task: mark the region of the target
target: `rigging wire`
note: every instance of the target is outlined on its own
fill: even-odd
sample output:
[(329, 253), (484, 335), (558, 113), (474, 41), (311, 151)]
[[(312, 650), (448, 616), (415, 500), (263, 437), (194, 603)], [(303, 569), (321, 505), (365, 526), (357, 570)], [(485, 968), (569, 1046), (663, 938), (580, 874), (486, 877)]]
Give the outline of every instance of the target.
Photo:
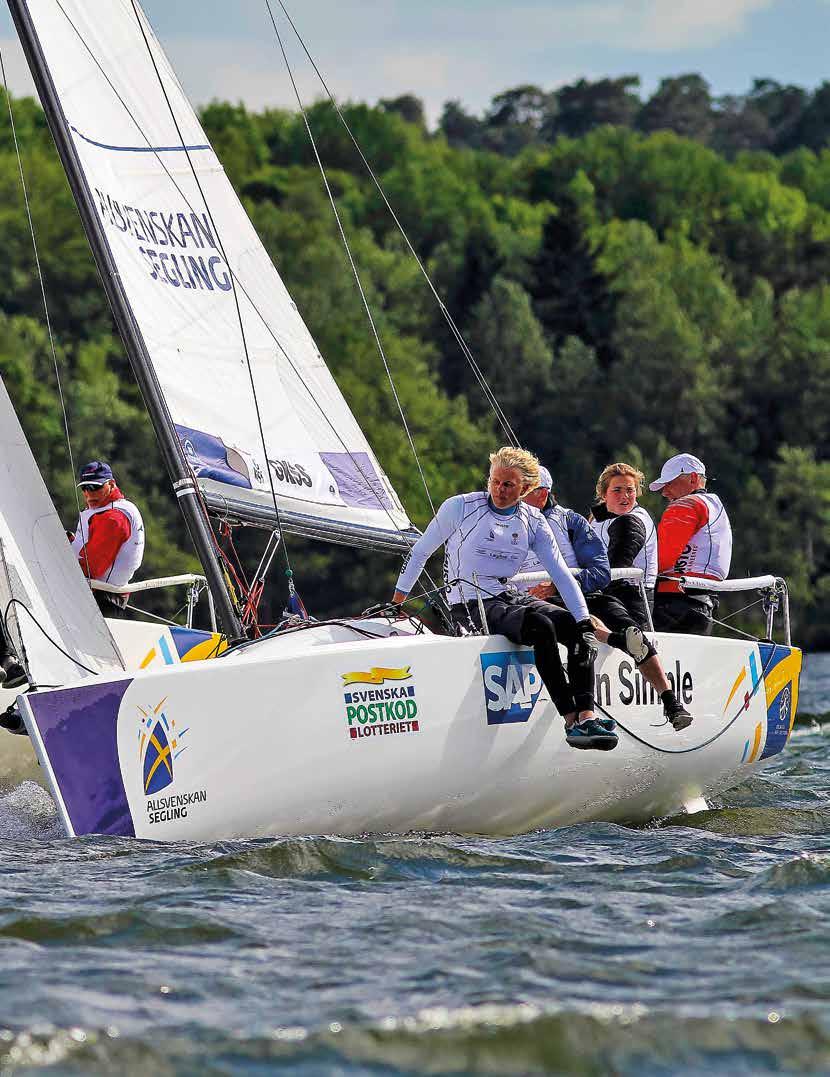
[(429, 487), (389, 365), (381, 339), (343, 226), (339, 210), (328, 180), (308, 118), (307, 113), (302, 101), (269, 0), (265, 0), (272, 24), (292, 86), (335, 218), (340, 237), (347, 255), (372, 333), (392, 391), (410, 447), (416, 462), (432, 513), (436, 514)]
[[(467, 361), (499, 423), (514, 445), (519, 445), (519, 440), (466, 341), (435, 287), (429, 274), (394, 209), (389, 201), (381, 184), (360, 146), (335, 98), (285, 6), (284, 0), (277, 0), (302, 49), (314, 70), (330, 102), (333, 106), (359, 156), (433, 295), (455, 340)], [(275, 31), (279, 37), (271, 7), (270, 0), (265, 0)]]
[[(192, 158), (162, 79), (143, 24), (138, 12), (135, 0), (132, 0), (132, 8), (161, 91), (187, 160), (193, 178), (216, 236), (219, 247), (226, 264), (230, 263), (210, 206), (193, 163)], [(279, 507), (269, 460), (267, 446), (260, 407), (238, 294), (232, 273), (231, 280), (236, 313), (245, 360), (249, 378), (257, 423), (278, 529), (282, 531)], [(286, 542), (281, 543), (287, 570), (291, 572), (291, 565)]]
[[(306, 393), (366, 484), (366, 489), (375, 496), (381, 509), (386, 513), (395, 532), (402, 533), (387, 504), (378, 495), (369, 476), (365, 472), (360, 461), (349, 448), (324, 409), (315, 397), (310, 386), (302, 376), (294, 361), (281, 342), (241, 280), (229, 263), (228, 268), (231, 279), (237, 284), (296, 378), (298, 384)], [(94, 64), (131, 120), (137, 132), (154, 156), (174, 188), (190, 210), (195, 212), (193, 205), (172, 174), (156, 148), (152, 144), (135, 115), (116, 87), (63, 5), (60, 0), (55, 0), (57, 6)], [(196, 487), (206, 513), (208, 511), (197, 482)]]
[(80, 497), (78, 490), (67, 408), (59, 368), (45, 284), (22, 161), (22, 157), (18, 141), (2, 52), (0, 49), (0, 68), (8, 109), (11, 130), (17, 161), (21, 186), (32, 243), (33, 251), (43, 305), (45, 320), (61, 409), (70, 470), (70, 479), (74, 494), (81, 536), (85, 540), (81, 512)]

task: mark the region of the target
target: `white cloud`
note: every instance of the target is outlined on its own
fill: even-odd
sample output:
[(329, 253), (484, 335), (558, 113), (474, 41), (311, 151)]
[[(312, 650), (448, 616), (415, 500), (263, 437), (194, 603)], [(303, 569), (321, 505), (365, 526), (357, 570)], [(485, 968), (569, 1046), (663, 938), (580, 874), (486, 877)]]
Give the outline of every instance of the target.
[[(446, 99), (459, 99), (475, 111), (484, 108), (494, 93), (523, 82), (538, 82), (549, 89), (573, 78), (599, 76), (624, 62), (626, 52), (663, 54), (740, 39), (754, 15), (785, 0), (517, 0), (516, 7), (494, 0), (371, 0), (364, 3), (306, 0), (296, 11), (296, 22), (337, 98), (373, 101), (410, 92), (422, 97), (433, 123)], [(254, 110), (270, 105), (295, 108), (292, 90), (269, 22), (263, 22), (261, 0), (238, 0), (240, 10), (223, 15), (213, 11), (211, 26), (197, 36), (182, 30), (184, 21), (167, 0), (145, 0), (145, 7), (190, 98), (200, 104), (215, 98), (243, 101)], [(20, 48), (14, 39), (1, 41), (12, 92), (33, 92)], [(318, 81), (303, 74), (300, 78), (304, 101), (314, 100), (323, 93)], [(289, 31), (285, 38), (297, 73), (308, 70)], [(170, 32), (170, 17), (177, 19), (179, 32)]]
[(713, 45), (742, 31), (753, 14), (772, 7), (779, 0), (655, 0), (589, 0), (562, 10), (563, 28), (569, 30), (573, 43), (644, 49), (650, 51), (673, 51), (692, 46)]

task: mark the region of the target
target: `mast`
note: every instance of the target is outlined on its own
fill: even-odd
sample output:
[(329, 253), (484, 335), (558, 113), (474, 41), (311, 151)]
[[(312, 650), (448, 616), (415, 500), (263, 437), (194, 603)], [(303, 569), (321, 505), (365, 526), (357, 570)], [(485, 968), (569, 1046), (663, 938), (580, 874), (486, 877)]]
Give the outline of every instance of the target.
[(110, 305), (131, 366), (153, 426), (169, 476), (213, 597), (220, 625), (229, 638), (240, 638), (243, 633), (226, 585), (210, 524), (199, 498), (195, 481), (187, 465), (142, 335), (134, 317), (107, 240), (97, 214), (67, 126), (66, 119), (27, 7), (25, 0), (8, 0), (8, 4), (47, 119), (48, 124), (72, 192)]

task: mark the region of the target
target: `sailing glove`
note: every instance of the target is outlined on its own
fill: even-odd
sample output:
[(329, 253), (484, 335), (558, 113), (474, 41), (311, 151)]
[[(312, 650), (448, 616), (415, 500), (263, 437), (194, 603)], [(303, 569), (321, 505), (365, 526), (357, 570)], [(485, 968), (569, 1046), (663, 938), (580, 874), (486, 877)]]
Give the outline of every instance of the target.
[(577, 634), (573, 650), (573, 656), (580, 665), (592, 665), (598, 655), (598, 641), (594, 633), (594, 628), (590, 619), (585, 619), (576, 623)]

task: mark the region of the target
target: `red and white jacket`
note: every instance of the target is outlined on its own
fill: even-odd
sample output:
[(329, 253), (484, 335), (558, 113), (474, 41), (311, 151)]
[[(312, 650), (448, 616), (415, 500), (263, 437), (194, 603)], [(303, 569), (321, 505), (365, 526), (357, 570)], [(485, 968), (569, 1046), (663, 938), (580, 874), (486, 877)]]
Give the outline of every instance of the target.
[[(670, 502), (660, 521), (657, 534), (658, 552), (658, 572), (700, 577), (721, 581), (728, 576), (732, 553), (732, 530), (726, 511), (718, 496), (701, 490)], [(680, 586), (673, 581), (658, 581), (657, 593), (680, 592)]]
[(78, 558), (82, 570), (87, 577), (120, 586), (126, 585), (140, 566), (143, 555), (145, 535), (141, 514), (136, 506), (124, 498), (120, 490), (115, 486), (108, 502), (99, 508), (81, 510), (71, 545)]

